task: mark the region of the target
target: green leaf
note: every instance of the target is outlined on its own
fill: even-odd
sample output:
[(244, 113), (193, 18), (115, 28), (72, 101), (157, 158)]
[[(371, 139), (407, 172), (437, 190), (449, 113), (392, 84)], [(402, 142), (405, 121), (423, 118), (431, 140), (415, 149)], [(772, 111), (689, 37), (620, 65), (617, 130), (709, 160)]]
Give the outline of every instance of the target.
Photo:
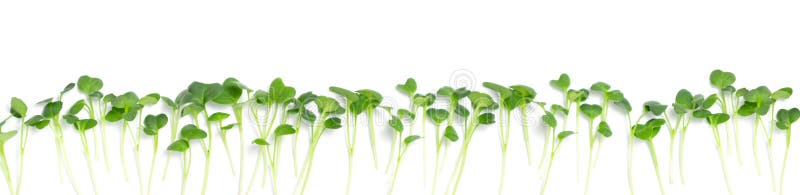
[(595, 82), (590, 88), (592, 91), (605, 92), (609, 91), (611, 87), (609, 84), (602, 82)]
[(365, 89), (355, 91), (359, 94), (358, 95), (359, 99), (363, 101), (365, 104), (366, 108), (371, 110), (377, 108), (381, 104), (383, 100), (383, 96), (378, 92), (373, 90)]
[(209, 102), (215, 99), (222, 94), (222, 85), (215, 83), (210, 83), (210, 84), (198, 82), (195, 81), (190, 84), (187, 91), (191, 94), (191, 100), (199, 105), (204, 106)]
[(712, 114), (710, 111), (703, 109), (699, 110), (697, 110), (692, 113), (692, 116), (695, 118), (705, 118)]
[(612, 134), (611, 128), (610, 127), (606, 121), (601, 121), (598, 126), (598, 133), (599, 133), (605, 137), (610, 137)]
[(72, 115), (76, 115), (77, 114), (84, 108), (85, 108), (86, 104), (84, 100), (78, 100), (72, 105), (68, 111), (68, 114)]
[(555, 114), (561, 113), (568, 116), (569, 110), (560, 105), (556, 104), (552, 104), (551, 107), (551, 111)]
[(266, 104), (270, 102), (269, 92), (268, 94), (266, 91), (260, 90), (258, 90), (254, 93), (253, 98), (257, 104), (265, 105)]
[(409, 135), (411, 136), (407, 136), (404, 140), (404, 143), (406, 146), (415, 141), (421, 138), (420, 136), (416, 135)]
[(718, 89), (722, 90), (722, 89), (731, 85), (735, 82), (736, 78), (734, 74), (730, 72), (726, 72), (719, 70), (715, 70), (711, 72), (710, 77), (710, 81), (712, 85)]
[(116, 100), (116, 95), (112, 94), (108, 94), (102, 98), (103, 103), (111, 103), (115, 98)]
[(557, 120), (553, 113), (545, 111), (547, 112), (543, 115), (542, 114), (541, 120), (550, 128), (555, 128), (557, 125)]
[(770, 90), (765, 86), (760, 86), (748, 92), (744, 97), (745, 101), (750, 102), (757, 103), (764, 102), (771, 98), (772, 94)]
[(161, 97), (158, 93), (151, 93), (141, 98), (138, 103), (144, 105), (152, 105), (157, 104)]
[(483, 86), (495, 92), (499, 95), (501, 99), (504, 99), (512, 95), (513, 94), (511, 90), (512, 89), (510, 89), (506, 87), (495, 83), (489, 82), (485, 82), (484, 81)]
[(649, 112), (656, 116), (659, 116), (666, 110), (667, 106), (667, 105), (660, 104), (659, 102), (655, 101), (649, 101), (644, 103), (644, 108), (645, 112)]
[(79, 121), (80, 120), (77, 116), (68, 114), (67, 115), (63, 115), (62, 117), (67, 124), (73, 124)]
[(450, 126), (448, 126), (445, 128), (444, 137), (446, 138), (452, 142), (454, 142), (458, 140), (459, 138), (456, 131), (455, 131), (454, 127)]
[(222, 88), (222, 93), (216, 97), (213, 101), (218, 104), (226, 105), (237, 104), (243, 93), (243, 90), (251, 91), (250, 89), (236, 79), (231, 77), (223, 81)]
[(435, 95), (431, 93), (427, 93), (429, 94), (415, 94), (412, 100), (413, 105), (421, 107), (428, 107), (432, 105), (435, 101)]
[(474, 91), (470, 93), (469, 98), (470, 99), (473, 110), (478, 110), (488, 108), (496, 104), (490, 96), (484, 93)]
[(161, 100), (172, 109), (175, 110), (179, 109), (179, 106), (171, 99), (167, 97), (162, 97)]
[(302, 94), (296, 99), (295, 105), (300, 106), (304, 106), (309, 103), (314, 101), (317, 97), (316, 95), (311, 92), (307, 92)]
[(567, 99), (573, 102), (578, 102), (576, 103), (584, 102), (587, 98), (588, 100), (589, 92), (587, 89), (574, 90), (571, 89), (567, 91)]
[(552, 80), (549, 82), (551, 86), (566, 92), (570, 85), (570, 80), (569, 76), (565, 73), (562, 73), (557, 80)]
[(786, 87), (778, 90), (773, 93), (772, 96), (773, 99), (779, 99), (777, 100), (785, 99), (789, 98), (792, 94), (793, 92), (792, 88), (788, 87)]
[(345, 98), (349, 104), (351, 104), (359, 100), (359, 95), (356, 93), (346, 89), (340, 87), (332, 86), (328, 89), (332, 92), (338, 95), (345, 97)]
[(436, 124), (440, 124), (446, 120), (447, 120), (449, 116), (449, 112), (446, 110), (445, 109), (429, 108), (426, 112), (426, 113), (431, 120)]
[(344, 109), (340, 106), (339, 102), (332, 98), (325, 96), (318, 96), (315, 100), (315, 105), (316, 103), (318, 109), (318, 113), (323, 114), (327, 114), (336, 112), (340, 109)]
[(238, 124), (231, 124), (224, 126), (220, 127), (220, 128), (222, 131), (226, 131), (231, 129), (237, 125)]
[(138, 104), (139, 98), (134, 92), (128, 92), (124, 94), (119, 96), (116, 96), (111, 102), (112, 106), (116, 108), (118, 108), (127, 109), (132, 107), (137, 104)]
[(195, 103), (193, 103), (185, 105), (181, 111), (181, 116), (186, 116), (188, 115), (195, 116), (197, 115), (206, 109), (202, 106)]
[(104, 97), (102, 93), (98, 91), (96, 91), (92, 93), (87, 96), (91, 97), (96, 100), (99, 100)]
[(683, 108), (690, 109), (692, 106), (694, 99), (693, 95), (689, 91), (685, 89), (681, 89), (676, 95), (675, 100), (675, 104), (676, 104), (683, 107)]
[(800, 110), (797, 109), (799, 108), (794, 108), (790, 109), (780, 109), (777, 113), (776, 117), (777, 119), (776, 126), (780, 129), (784, 130), (788, 130), (790, 129), (792, 124), (796, 122), (800, 116)]
[(46, 104), (43, 110), (42, 115), (44, 117), (49, 118), (53, 118), (59, 115), (60, 112), (62, 108), (63, 104), (61, 101), (53, 101), (55, 102), (50, 102)]
[(749, 90), (745, 88), (741, 88), (737, 90), (736, 90), (735, 94), (737, 97), (741, 97), (745, 95), (749, 92)]
[(621, 91), (617, 90), (613, 90), (605, 93), (605, 97), (611, 102), (618, 102), (624, 100), (625, 100), (624, 94)]
[(164, 127), (165, 127), (168, 122), (168, 118), (166, 114), (160, 114), (158, 115), (147, 115), (144, 120), (145, 130), (145, 131), (149, 131), (154, 134), (147, 134), (149, 135), (153, 135), (157, 134), (158, 131)]
[(28, 107), (27, 106), (22, 100), (16, 97), (12, 97), (11, 102), (10, 108), (10, 112), (13, 117), (23, 119), (27, 114)]
[(185, 139), (190, 140), (199, 139), (203, 139), (207, 137), (207, 133), (203, 130), (192, 124), (188, 124), (190, 125), (186, 125), (181, 129), (180, 136)]
[(64, 87), (60, 94), (62, 95), (65, 94), (73, 89), (74, 89), (75, 85), (75, 83), (70, 83)]
[(107, 121), (112, 122), (116, 122), (122, 119), (124, 111), (123, 109), (119, 108), (111, 108), (104, 118)]
[(408, 78), (405, 82), (404, 84), (399, 84), (396, 86), (397, 90), (398, 90), (410, 96), (414, 94), (416, 92), (417, 86), (416, 81), (412, 78)]
[(188, 141), (183, 139), (179, 139), (172, 143), (168, 146), (167, 150), (171, 151), (180, 152), (185, 152), (190, 146)]
[(561, 141), (567, 137), (576, 133), (573, 131), (564, 131), (560, 132), (557, 136), (558, 140)]
[(398, 109), (397, 111), (397, 115), (400, 119), (401, 118), (407, 117), (411, 119), (415, 119), (416, 114), (406, 109)]
[(514, 95), (520, 97), (524, 99), (526, 103), (528, 103), (532, 102), (535, 98), (537, 94), (535, 90), (533, 88), (523, 85), (512, 85), (510, 87)]
[(404, 127), (401, 119), (396, 116), (392, 116), (392, 117), (388, 122), (389, 126), (396, 131), (401, 133), (404, 129)]
[(221, 112), (217, 112), (208, 117), (207, 121), (212, 122), (217, 122), (222, 121), (230, 116), (229, 114)]
[(483, 113), (478, 116), (478, 123), (486, 125), (493, 124), (496, 122), (495, 119), (495, 115), (492, 113)]
[(706, 119), (708, 123), (714, 126), (725, 122), (729, 120), (730, 118), (731, 117), (727, 114), (723, 113), (718, 113), (714, 114), (708, 115)]
[(325, 129), (337, 129), (341, 128), (341, 119), (336, 117), (331, 117), (333, 118), (329, 118), (324, 121)]
[(592, 104), (582, 104), (580, 107), (580, 111), (589, 118), (592, 119), (596, 118), (598, 116), (602, 113), (602, 108), (600, 105)]
[(303, 119), (309, 122), (313, 122), (316, 121), (316, 117), (317, 118), (315, 114), (309, 110), (303, 108), (304, 110), (301, 115), (302, 119)]
[(37, 129), (41, 129), (49, 125), (50, 120), (40, 115), (35, 115), (31, 117), (26, 121), (25, 120), (25, 125), (32, 126), (36, 127)]
[(266, 139), (261, 138), (257, 138), (252, 141), (252, 143), (257, 145), (266, 146), (270, 144), (265, 140)]
[(456, 114), (462, 117), (466, 117), (465, 118), (469, 116), (470, 112), (465, 106), (459, 104), (455, 107), (454, 111)]
[(622, 99), (622, 100), (615, 102), (614, 101), (614, 106), (615, 105), (623, 109), (626, 113), (630, 113), (632, 111), (632, 107), (627, 99)]
[(702, 104), (702, 108), (704, 109), (708, 109), (712, 107), (719, 99), (717, 95), (718, 94), (714, 94), (710, 95), (706, 98), (705, 99)]
[(14, 137), (17, 133), (17, 131), (15, 130), (11, 131), (5, 132), (0, 132), (0, 145), (2, 145), (6, 143), (6, 141), (7, 141)]
[[(285, 124), (283, 124), (276, 127), (275, 132), (275, 136), (280, 136), (292, 134), (296, 133), (295, 127), (294, 129), (292, 125)], [(326, 127), (327, 129), (327, 126)]]
[(101, 79), (97, 78), (90, 77), (86, 75), (83, 75), (78, 79), (77, 84), (78, 90), (83, 93), (88, 95), (98, 91), (103, 87), (103, 82)]
[(83, 119), (77, 121), (73, 124), (76, 130), (80, 131), (82, 132), (93, 128), (97, 125), (97, 121), (93, 119)]

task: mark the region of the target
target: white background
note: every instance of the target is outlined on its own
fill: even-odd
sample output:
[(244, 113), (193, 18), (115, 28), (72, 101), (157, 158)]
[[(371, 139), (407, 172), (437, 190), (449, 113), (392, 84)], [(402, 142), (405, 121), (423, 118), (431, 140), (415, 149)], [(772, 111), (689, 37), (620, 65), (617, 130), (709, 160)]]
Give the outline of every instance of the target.
[[(635, 116), (646, 99), (671, 103), (676, 91), (682, 88), (706, 94), (715, 92), (708, 82), (709, 71), (719, 68), (738, 74), (735, 86), (798, 87), (795, 66), (800, 65), (799, 6), (790, 1), (690, 1), (658, 2), (628, 1), (400, 1), (396, 2), (378, 1), (147, 1), (125, 2), (95, 1), (0, 1), (0, 82), (0, 102), (7, 102), (13, 95), (24, 99), (29, 104), (54, 95), (66, 84), (87, 73), (105, 80), (104, 92), (122, 93), (131, 90), (143, 95), (154, 91), (172, 97), (192, 81), (219, 82), (233, 75), (251, 87), (265, 89), (273, 78), (279, 77), (302, 92), (312, 90), (318, 94), (333, 95), (326, 90), (331, 84), (351, 89), (372, 88), (384, 93), (386, 105), (406, 107), (408, 100), (393, 88), (408, 77), (417, 78), (420, 92), (431, 92), (445, 85), (468, 85), (485, 92), (480, 82), (532, 85), (539, 93), (536, 100), (560, 103), (560, 94), (546, 83), (565, 71), (573, 77), (573, 88), (587, 88), (596, 81), (604, 81), (623, 91), (632, 102)], [(655, 140), (663, 178), (669, 194), (722, 194), (726, 192), (710, 128), (701, 121), (695, 121), (688, 131), (686, 161), (687, 185), (668, 184), (668, 134), (664, 130)], [(476, 132), (459, 192), (463, 194), (497, 194), (500, 158), (496, 127), (491, 126)], [(52, 133), (48, 130), (31, 133), (22, 194), (73, 193), (68, 181), (59, 184)], [(599, 163), (593, 174), (591, 194), (627, 194), (625, 122), (621, 113), (611, 112), (610, 120), (616, 135), (604, 142)], [(307, 194), (343, 194), (347, 162), (342, 131), (332, 131), (321, 138)], [(756, 176), (751, 149), (751, 126), (748, 118), (741, 122), (742, 166), (735, 162), (735, 155), (727, 157), (736, 194), (771, 194), (764, 139), (758, 140), (764, 176)], [(505, 194), (538, 194), (543, 173), (527, 163), (517, 119), (512, 130)], [(123, 181), (118, 156), (118, 128), (108, 128), (111, 173), (105, 171), (101, 160), (96, 163), (102, 194), (139, 194), (131, 148), (126, 154), (131, 181)], [(352, 194), (383, 194), (388, 190), (389, 176), (373, 169), (366, 128), (361, 127), (356, 154), (356, 167)], [(550, 194), (583, 194), (583, 181), (576, 183), (574, 139), (564, 144), (556, 160), (548, 188)], [(401, 168), (395, 194), (427, 194), (431, 185), (422, 181), (421, 143), (412, 146)], [(236, 194), (238, 177), (231, 176), (221, 144), (215, 146), (208, 194)], [(636, 142), (635, 153), (636, 191), (639, 195), (659, 193), (646, 145)], [(77, 134), (69, 129), (66, 137), (71, 163), (84, 194), (91, 194), (91, 187)], [(174, 155), (167, 181), (154, 180), (154, 194), (178, 194), (180, 189), (178, 158)], [(290, 147), (284, 147), (279, 183), (281, 194), (291, 194), (294, 183)], [(790, 154), (785, 194), (800, 194), (797, 151)], [(196, 152), (189, 183), (189, 194), (198, 193), (202, 178), (203, 156)], [(380, 125), (378, 145), (381, 165), (385, 165), (390, 140), (387, 128)], [(537, 160), (541, 151), (543, 129), (537, 120), (540, 111), (535, 112), (532, 149)], [(445, 188), (458, 148), (452, 147), (438, 186)], [(783, 133), (775, 134), (776, 174), (783, 154)], [(142, 140), (143, 172), (148, 170), (150, 139)], [(16, 138), (5, 145), (10, 162), (17, 162)], [(159, 154), (155, 178), (160, 176), (166, 154)], [(256, 153), (250, 147), (247, 168), (252, 169)], [(792, 98), (778, 107), (796, 106), (798, 98)], [(67, 106), (81, 96), (74, 92), (67, 97)], [(252, 191), (259, 194), (270, 193), (269, 186)], [(6, 185), (0, 185), (0, 194), (7, 194)], [(14, 121), (3, 130), (17, 128)], [(233, 156), (238, 156), (238, 147), (232, 147)], [(163, 110), (151, 108), (146, 111), (153, 113)], [(161, 140), (169, 139), (165, 130)], [(594, 95), (589, 102), (599, 102)], [(29, 112), (39, 113), (39, 106)]]

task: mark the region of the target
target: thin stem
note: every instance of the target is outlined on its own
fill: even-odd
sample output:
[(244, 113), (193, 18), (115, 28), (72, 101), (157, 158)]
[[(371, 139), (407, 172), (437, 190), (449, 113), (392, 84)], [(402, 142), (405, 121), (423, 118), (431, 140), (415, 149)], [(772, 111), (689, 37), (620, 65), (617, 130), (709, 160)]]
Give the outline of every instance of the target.
[(634, 131), (632, 127), (630, 113), (627, 113), (626, 116), (629, 124), (628, 128), (629, 132), (628, 139), (628, 145), (627, 166), (628, 186), (630, 194), (633, 195), (634, 193), (633, 175), (632, 171), (634, 150), (633, 151), (634, 137)]
[(657, 156), (655, 150), (652, 140), (647, 140), (648, 147), (650, 152), (657, 178), (659, 186), (660, 191), (662, 195), (666, 194), (665, 193), (665, 192), (661, 178), (660, 170), (658, 164)]
[(392, 176), (392, 180), (389, 191), (389, 195), (392, 195), (395, 184), (397, 178), (397, 174), (399, 170), (402, 158), (406, 154), (408, 146), (409, 145), (405, 145), (399, 155), (396, 162), (394, 170)]
[(11, 179), (11, 174), (9, 171), (7, 160), (5, 153), (4, 147), (1, 143), (0, 146), (0, 158), (2, 158), (2, 164), (0, 164), (0, 168), (2, 168), (10, 194), (14, 195), (16, 191), (15, 191), (13, 183)]
[(124, 151), (125, 151), (125, 138), (127, 131), (127, 127), (128, 127), (127, 123), (128, 121), (123, 120), (122, 131), (120, 137), (120, 160), (122, 164), (122, 168), (124, 177), (126, 182), (127, 182), (129, 178), (128, 175)]
[(20, 119), (20, 128), (22, 132), (20, 134), (19, 156), (18, 167), (19, 168), (17, 178), (17, 183), (15, 193), (11, 193), (14, 194), (19, 194), (20, 192), (21, 187), (24, 164), (24, 159), (25, 149), (27, 144), (27, 140), (29, 133), (29, 127), (24, 124), (24, 120)]
[(556, 153), (560, 147), (561, 143), (560, 140), (559, 142), (551, 151), (549, 157), (550, 155), (550, 160), (548, 163), (545, 174), (545, 178), (543, 182), (542, 186), (540, 190), (540, 194), (543, 195), (546, 190), (546, 187), (549, 180), (550, 173), (554, 159)]
[(90, 174), (92, 184), (95, 194), (99, 194), (100, 193), (98, 189), (98, 187), (96, 183), (96, 179), (94, 171), (92, 159), (91, 159), (88, 147), (88, 145), (86, 137), (85, 132), (80, 132), (80, 136), (84, 152), (86, 158), (87, 164)]
[(523, 137), (524, 139), (526, 152), (529, 166), (532, 165), (533, 160), (532, 157), (529, 138), (528, 120), (527, 115), (527, 105), (523, 105), (522, 107), (521, 105), (521, 115), (522, 121), (521, 121), (523, 128), (522, 127), (523, 133)]
[(783, 193), (784, 176), (785, 174), (786, 168), (786, 164), (788, 157), (790, 145), (791, 135), (791, 127), (789, 127), (786, 131), (786, 148), (784, 152), (784, 157), (782, 165), (782, 169), (780, 179), (780, 183), (779, 194), (782, 195)]
[(153, 153), (151, 158), (151, 162), (149, 175), (148, 182), (147, 193), (148, 195), (151, 194), (151, 187), (153, 174), (155, 166), (156, 159), (158, 150), (158, 134), (157, 134), (153, 136), (154, 141), (153, 142)]
[(377, 171), (378, 167), (378, 159), (376, 146), (375, 139), (374, 120), (374, 110), (370, 109), (371, 110), (367, 110), (368, 119), (370, 136), (370, 140), (373, 157), (374, 166)]
[(759, 115), (756, 115), (755, 118), (754, 128), (753, 132), (752, 141), (752, 149), (756, 168), (758, 176), (761, 176), (761, 172), (759, 160), (757, 144), (758, 126), (760, 119), (761, 119)]
[(733, 189), (729, 180), (729, 175), (727, 170), (727, 166), (725, 158), (720, 139), (719, 130), (716, 124), (713, 124), (712, 127), (715, 139), (715, 142), (721, 162), (722, 167), (725, 180), (727, 189), (730, 195), (734, 194), (732, 189)]

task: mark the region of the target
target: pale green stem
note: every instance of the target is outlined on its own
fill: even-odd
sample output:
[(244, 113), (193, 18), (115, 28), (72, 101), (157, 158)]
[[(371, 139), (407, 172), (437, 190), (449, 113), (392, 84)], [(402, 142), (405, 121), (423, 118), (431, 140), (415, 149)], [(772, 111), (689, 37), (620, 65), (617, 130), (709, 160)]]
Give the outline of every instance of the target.
[(663, 183), (661, 177), (660, 170), (658, 164), (657, 156), (655, 151), (655, 147), (653, 144), (652, 140), (647, 140), (648, 147), (650, 152), (657, 178), (659, 186), (660, 191), (662, 195), (666, 194), (663, 186)]

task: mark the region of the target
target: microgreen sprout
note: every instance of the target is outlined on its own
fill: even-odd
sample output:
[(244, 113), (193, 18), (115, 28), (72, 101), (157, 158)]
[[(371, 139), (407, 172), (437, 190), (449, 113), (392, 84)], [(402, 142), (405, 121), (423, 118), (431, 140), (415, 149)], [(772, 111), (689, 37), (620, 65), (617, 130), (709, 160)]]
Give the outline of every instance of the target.
[[(774, 99), (771, 98), (772, 92), (765, 86), (761, 86), (747, 92), (743, 97), (745, 101), (737, 110), (737, 114), (743, 116), (748, 116), (755, 115), (754, 123), (754, 128), (752, 138), (753, 155), (758, 175), (761, 175), (757, 144), (757, 140), (759, 127), (760, 125), (765, 133), (768, 131), (762, 120), (762, 116), (766, 115), (769, 111), (771, 106), (770, 105), (774, 103)], [(765, 136), (769, 136), (769, 134), (765, 134)]]
[(321, 137), (324, 131), (330, 129), (337, 129), (341, 128), (341, 119), (331, 115), (338, 115), (343, 114), (345, 110), (335, 99), (325, 96), (317, 96), (314, 102), (317, 106), (318, 112), (320, 116), (318, 121), (316, 121), (316, 127), (310, 129), (310, 136), (311, 134), (310, 145), (305, 160), (302, 167), (296, 185), (300, 188), (295, 190), (301, 195), (304, 194), (313, 164), (315, 151)]
[[(0, 124), (0, 157), (2, 161), (0, 161), (0, 170), (1, 168), (5, 179), (8, 186), (9, 194), (13, 195), (17, 194), (16, 193), (11, 177), (11, 174), (5, 153), (5, 143), (16, 135), (18, 131), (14, 130), (6, 132), (3, 132), (2, 127), (10, 117), (10, 116), (4, 119)], [(14, 112), (12, 109), (12, 114)]]
[(727, 188), (729, 194), (733, 194), (732, 187), (729, 180), (729, 174), (727, 170), (727, 166), (720, 138), (719, 129), (718, 124), (724, 123), (730, 119), (730, 115), (723, 113), (718, 113), (714, 114), (709, 114), (706, 118), (706, 120), (712, 128), (712, 132), (714, 136), (715, 141), (715, 145), (717, 149), (719, 154)]
[[(546, 168), (544, 177), (545, 177), (540, 190), (540, 194), (544, 194), (546, 190), (547, 183), (548, 183), (552, 166), (555, 160), (555, 156), (559, 150), (562, 142), (563, 143), (564, 139), (576, 133), (573, 131), (560, 131), (557, 135), (555, 134), (557, 125), (558, 124), (557, 119), (554, 113), (562, 113), (564, 116), (564, 121), (566, 121), (568, 114), (565, 109), (560, 109), (564, 107), (556, 106), (551, 106), (551, 111), (545, 111), (545, 114), (541, 118), (542, 121), (546, 126), (548, 132), (552, 132), (555, 136), (545, 137), (551, 139), (550, 144), (550, 151), (547, 152), (550, 160), (546, 163), (548, 164)], [(544, 107), (544, 105), (541, 106)]]
[(458, 156), (453, 174), (451, 177), (451, 182), (453, 182), (452, 188), (447, 192), (455, 194), (457, 191), (461, 177), (464, 170), (467, 158), (467, 152), (472, 138), (479, 125), (489, 125), (495, 123), (495, 116), (493, 113), (487, 112), (498, 108), (498, 104), (488, 95), (484, 93), (472, 91), (468, 97), (471, 103), (472, 110), (473, 110), (468, 119), (469, 123), (465, 128), (463, 133), (464, 137), (462, 144), (461, 150)]
[(800, 110), (797, 108), (790, 109), (782, 109), (777, 112), (777, 121), (776, 125), (778, 129), (785, 131), (786, 135), (786, 142), (785, 140), (786, 147), (784, 151), (784, 156), (781, 173), (780, 180), (779, 194), (783, 194), (784, 177), (786, 169), (786, 164), (788, 157), (790, 145), (791, 138), (792, 124), (796, 122), (800, 116)]

